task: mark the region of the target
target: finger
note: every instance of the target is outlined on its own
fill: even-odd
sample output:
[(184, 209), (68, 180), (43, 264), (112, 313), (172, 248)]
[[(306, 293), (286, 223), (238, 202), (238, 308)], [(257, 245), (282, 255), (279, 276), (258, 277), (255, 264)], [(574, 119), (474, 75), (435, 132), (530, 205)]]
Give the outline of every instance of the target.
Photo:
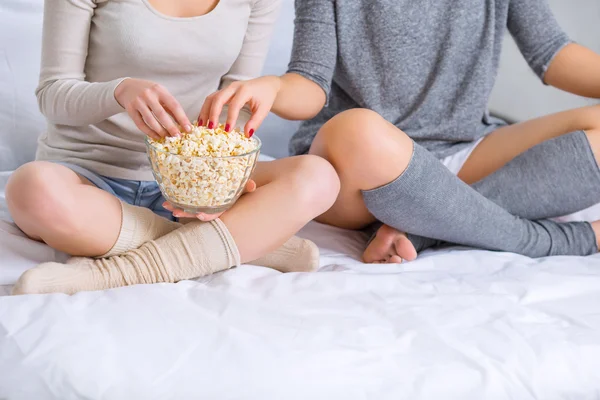
[(167, 131), (170, 136), (175, 137), (180, 136), (181, 133), (179, 128), (175, 124), (172, 118), (158, 100), (152, 100), (148, 103), (152, 111), (152, 112), (162, 127)]
[(194, 214), (189, 214), (174, 206), (170, 203), (166, 201), (164, 202), (163, 202), (162, 206), (169, 211), (171, 211), (173, 215), (177, 217), (188, 218), (195, 218)]
[(168, 202), (163, 202), (162, 206), (169, 211), (171, 211), (175, 217), (182, 218), (187, 218), (198, 219), (202, 221), (211, 221), (220, 217), (223, 213), (223, 212), (215, 214), (198, 213), (196, 214), (188, 213), (182, 210), (177, 208)]
[(270, 111), (268, 107), (264, 106), (259, 106), (257, 110), (253, 113), (251, 117), (245, 126), (244, 131), (247, 137), (252, 137), (255, 132), (260, 126)]
[(194, 214), (188, 213), (182, 210), (176, 209), (178, 210), (173, 211), (173, 216), (177, 217), (178, 218), (188, 218), (195, 219), (196, 217), (196, 215)]
[[(230, 86), (222, 90), (215, 95), (212, 102), (210, 109), (209, 116), (208, 128), (211, 129), (219, 125), (219, 117), (222, 111), (224, 105), (228, 103), (230, 99), (235, 95), (236, 89), (230, 85)], [(212, 123), (213, 127), (210, 127)]]
[(159, 138), (161, 137), (148, 127), (143, 118), (141, 114), (136, 110), (132, 110), (129, 114), (132, 119), (137, 127), (145, 134), (155, 140), (161, 139)]
[(228, 114), (227, 118), (226, 127), (235, 128), (236, 126), (240, 111), (244, 106), (251, 98), (250, 94), (246, 94), (239, 92), (230, 100), (229, 105)]
[(165, 89), (160, 88), (159, 92), (160, 96), (159, 100), (167, 109), (174, 118), (177, 123), (181, 126), (184, 131), (190, 132), (192, 128), (191, 123), (185, 112), (178, 101)]
[(146, 125), (159, 136), (163, 137), (167, 136), (167, 132), (158, 121), (148, 106), (144, 104), (144, 105), (136, 109), (141, 115)]
[(208, 123), (209, 115), (212, 102), (216, 93), (213, 93), (206, 98), (203, 105), (199, 115), (198, 118), (198, 126), (206, 126)]
[(213, 214), (199, 213), (194, 216), (198, 219), (206, 222), (214, 220), (220, 217), (223, 213), (222, 211), (221, 213)]
[(178, 208), (175, 208), (172, 204), (167, 201), (166, 201), (162, 203), (163, 208), (167, 209), (167, 210), (172, 212), (176, 210)]
[(251, 178), (246, 184), (245, 186), (244, 193), (251, 193), (255, 191), (257, 186), (255, 182)]

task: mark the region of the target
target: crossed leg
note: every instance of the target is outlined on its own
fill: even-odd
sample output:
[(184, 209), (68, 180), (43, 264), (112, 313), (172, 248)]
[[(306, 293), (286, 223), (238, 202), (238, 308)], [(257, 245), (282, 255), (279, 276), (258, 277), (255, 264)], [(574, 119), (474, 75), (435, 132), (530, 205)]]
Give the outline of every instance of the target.
[[(365, 207), (360, 191), (381, 187), (392, 181), (404, 171), (409, 162), (412, 151), (412, 142), (403, 132), (385, 121), (374, 112), (366, 110), (351, 110), (335, 117), (324, 126), (315, 139), (310, 152), (327, 158), (338, 171), (342, 184), (340, 196), (332, 209), (319, 218), (321, 222), (354, 229), (361, 228), (373, 222), (374, 218)], [(584, 130), (597, 160), (600, 153), (600, 106), (592, 106), (552, 115), (499, 129), (484, 139), (473, 152), (458, 176), (465, 182), (471, 184), (480, 180), (500, 169), (520, 154), (545, 141), (575, 131)], [(362, 257), (368, 262), (398, 262), (402, 259), (411, 260), (417, 255), (404, 234), (388, 226), (382, 226)], [(599, 231), (598, 223), (593, 223), (594, 230)]]

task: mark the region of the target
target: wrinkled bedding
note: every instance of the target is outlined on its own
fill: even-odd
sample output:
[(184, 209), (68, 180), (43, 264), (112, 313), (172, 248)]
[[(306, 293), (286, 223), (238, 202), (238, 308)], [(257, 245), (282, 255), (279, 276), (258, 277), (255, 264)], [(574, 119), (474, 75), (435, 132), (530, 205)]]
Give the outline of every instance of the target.
[[(245, 266), (194, 281), (67, 295), (0, 297), (0, 399), (278, 399), (411, 399), (545, 399), (600, 399), (600, 255), (586, 258), (562, 257), (534, 260), (511, 254), (452, 248), (424, 253), (417, 262), (400, 265), (366, 265), (357, 261), (365, 242), (364, 235), (312, 223), (301, 234), (314, 240), (322, 249), (321, 270), (313, 274), (282, 274), (262, 267)], [(39, 262), (66, 257), (26, 238), (9, 222), (0, 222), (0, 287), (5, 296), (19, 273)]]

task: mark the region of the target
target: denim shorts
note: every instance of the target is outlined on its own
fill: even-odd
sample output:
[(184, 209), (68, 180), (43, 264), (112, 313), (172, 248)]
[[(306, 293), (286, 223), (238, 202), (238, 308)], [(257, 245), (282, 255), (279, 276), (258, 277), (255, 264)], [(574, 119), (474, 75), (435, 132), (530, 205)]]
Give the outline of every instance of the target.
[(68, 168), (79, 175), (87, 179), (98, 188), (111, 194), (123, 201), (129, 204), (147, 208), (151, 210), (155, 213), (170, 220), (176, 220), (172, 213), (164, 208), (162, 204), (165, 200), (161, 193), (157, 183), (154, 181), (141, 181), (118, 179), (99, 175), (89, 170), (73, 164), (62, 162), (54, 162)]

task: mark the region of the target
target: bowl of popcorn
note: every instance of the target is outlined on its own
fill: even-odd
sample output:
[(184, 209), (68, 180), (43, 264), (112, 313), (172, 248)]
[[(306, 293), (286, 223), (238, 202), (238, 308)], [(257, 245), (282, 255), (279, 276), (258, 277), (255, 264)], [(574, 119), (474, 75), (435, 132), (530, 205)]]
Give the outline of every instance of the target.
[(257, 137), (247, 138), (240, 130), (225, 131), (221, 124), (214, 129), (194, 125), (191, 132), (185, 133), (178, 137), (169, 137), (156, 140), (146, 137), (147, 150), (154, 176), (164, 197), (174, 206), (192, 214), (202, 213), (215, 214), (229, 209), (241, 195), (256, 164), (261, 146), (261, 141)]

